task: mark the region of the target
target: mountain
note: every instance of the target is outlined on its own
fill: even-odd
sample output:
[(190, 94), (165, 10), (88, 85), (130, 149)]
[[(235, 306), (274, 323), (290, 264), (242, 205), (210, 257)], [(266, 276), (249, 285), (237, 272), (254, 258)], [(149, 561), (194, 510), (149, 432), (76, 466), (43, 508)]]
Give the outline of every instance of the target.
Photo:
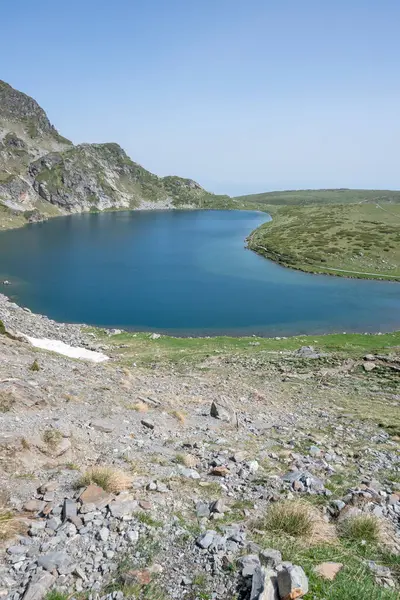
[(117, 143), (74, 145), (60, 134), (50, 122), (45, 112), (35, 100), (0, 80), (0, 204), (2, 208), (40, 218), (40, 214), (45, 215), (114, 209), (194, 207), (205, 208), (232, 208), (236, 203), (228, 196), (218, 196), (208, 192), (193, 180), (174, 176), (158, 177), (131, 160)]

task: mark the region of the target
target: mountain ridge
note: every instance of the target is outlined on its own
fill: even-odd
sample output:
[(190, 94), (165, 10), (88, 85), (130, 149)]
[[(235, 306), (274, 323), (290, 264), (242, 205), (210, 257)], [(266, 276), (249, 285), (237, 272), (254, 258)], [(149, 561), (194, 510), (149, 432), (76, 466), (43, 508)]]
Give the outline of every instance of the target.
[(0, 80), (0, 202), (4, 209), (27, 215), (29, 219), (37, 220), (44, 216), (116, 209), (189, 208), (233, 208), (235, 203), (229, 196), (217, 195), (208, 192), (192, 179), (175, 176), (159, 177), (132, 160), (118, 144), (113, 142), (100, 144), (86, 143), (75, 145), (59, 133), (49, 120), (45, 112), (34, 99)]

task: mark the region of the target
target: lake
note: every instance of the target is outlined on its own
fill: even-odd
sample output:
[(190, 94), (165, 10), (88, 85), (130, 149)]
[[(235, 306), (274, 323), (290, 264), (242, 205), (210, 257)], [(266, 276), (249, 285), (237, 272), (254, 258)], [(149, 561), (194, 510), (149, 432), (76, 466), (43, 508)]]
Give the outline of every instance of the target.
[(0, 290), (31, 310), (62, 322), (76, 322), (141, 331), (156, 331), (179, 335), (253, 334), (281, 336), (306, 333), (351, 332), (374, 332), (400, 329), (400, 284), (396, 283), (311, 275), (285, 268), (263, 258), (245, 248), (245, 239), (255, 228), (268, 219), (266, 214), (250, 211), (137, 211), (75, 215), (0, 233), (0, 280), (9, 279), (13, 284)]

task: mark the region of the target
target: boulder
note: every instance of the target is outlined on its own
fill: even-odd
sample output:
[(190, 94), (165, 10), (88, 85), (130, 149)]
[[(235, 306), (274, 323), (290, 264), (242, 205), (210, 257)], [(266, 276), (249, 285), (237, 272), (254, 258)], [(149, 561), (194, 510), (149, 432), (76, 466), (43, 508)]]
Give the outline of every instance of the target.
[(279, 593), (280, 597), (284, 600), (295, 600), (296, 598), (300, 598), (307, 594), (308, 590), (308, 579), (302, 567), (288, 564), (283, 567), (279, 572), (278, 570), (277, 578)]
[(253, 576), (256, 570), (261, 568), (261, 564), (258, 555), (254, 554), (255, 555), (246, 555), (239, 558), (237, 562), (237, 565), (241, 573), (242, 577), (246, 578), (247, 577)]
[(42, 600), (46, 595), (49, 590), (55, 582), (56, 579), (51, 573), (45, 572), (40, 574), (39, 578), (35, 581), (30, 583), (26, 589), (25, 594), (24, 592), (23, 600)]
[(262, 567), (257, 567), (254, 572), (252, 579), (252, 584), (250, 596), (250, 600), (280, 600), (278, 588), (276, 572), (271, 569), (266, 569)]
[(233, 421), (233, 414), (231, 410), (225, 405), (221, 403), (213, 401), (211, 405), (210, 414), (212, 417), (218, 419), (222, 421), (229, 422)]

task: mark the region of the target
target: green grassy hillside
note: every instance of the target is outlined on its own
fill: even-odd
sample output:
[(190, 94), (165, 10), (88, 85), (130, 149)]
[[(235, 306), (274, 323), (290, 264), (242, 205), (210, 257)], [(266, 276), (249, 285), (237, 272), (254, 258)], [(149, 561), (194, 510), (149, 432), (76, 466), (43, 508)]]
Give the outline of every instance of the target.
[[(275, 197), (275, 203), (263, 207), (273, 215), (273, 222), (264, 224), (249, 237), (249, 247), (258, 253), (289, 267), (311, 272), (366, 278), (386, 278), (400, 279), (400, 193), (387, 192), (386, 201), (378, 200), (378, 195), (383, 196), (384, 192), (355, 192), (353, 200), (349, 191), (342, 197), (343, 204), (331, 204), (335, 196), (333, 190), (324, 196), (327, 205), (322, 205), (322, 200), (315, 201), (318, 192), (301, 192), (285, 193), (283, 198), (284, 204), (279, 206), (276, 201), (279, 195), (269, 197), (269, 201)], [(365, 201), (359, 200), (363, 195), (370, 198)], [(295, 203), (296, 196), (299, 203)]]
[(349, 204), (371, 202), (379, 203), (383, 202), (400, 203), (400, 191), (378, 190), (362, 190), (340, 189), (324, 189), (320, 190), (301, 190), (270, 192), (241, 196), (234, 199), (241, 203), (248, 205), (279, 205), (277, 206), (292, 205), (325, 204)]

